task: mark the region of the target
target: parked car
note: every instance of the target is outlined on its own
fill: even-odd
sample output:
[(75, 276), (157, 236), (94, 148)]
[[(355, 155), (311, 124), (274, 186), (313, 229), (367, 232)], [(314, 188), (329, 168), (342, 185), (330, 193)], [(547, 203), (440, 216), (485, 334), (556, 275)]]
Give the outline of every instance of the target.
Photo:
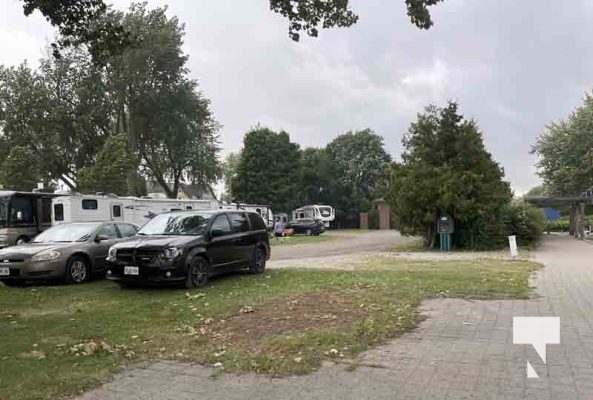
[(129, 240), (115, 245), (109, 250), (107, 278), (119, 282), (123, 287), (140, 283), (184, 283), (187, 288), (206, 286), (212, 275), (228, 271), (247, 268), (253, 273), (258, 274), (264, 272), (266, 261), (270, 256), (270, 247), (266, 224), (258, 213), (246, 211), (212, 210), (208, 211), (175, 212), (159, 214), (141, 228), (135, 237)]
[(288, 229), (292, 229), (294, 234), (305, 234), (309, 236), (312, 235), (319, 235), (325, 231), (325, 228), (322, 222), (312, 219), (306, 219), (302, 219), (294, 220), (290, 221), (287, 227)]
[(106, 266), (105, 259), (111, 246), (124, 238), (132, 236), (137, 232), (136, 226), (126, 223), (109, 223), (93, 222), (91, 223), (74, 223), (55, 226), (36, 236), (31, 242), (7, 248), (0, 250), (0, 280), (9, 284), (42, 279), (64, 278), (69, 283), (80, 284), (90, 279), (92, 275), (105, 270)]

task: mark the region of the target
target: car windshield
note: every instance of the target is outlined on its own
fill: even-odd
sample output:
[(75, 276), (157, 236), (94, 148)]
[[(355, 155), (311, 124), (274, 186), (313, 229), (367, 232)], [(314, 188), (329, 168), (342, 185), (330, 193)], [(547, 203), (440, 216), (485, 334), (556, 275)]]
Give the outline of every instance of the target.
[(203, 235), (205, 232), (211, 216), (210, 214), (205, 213), (203, 214), (161, 214), (156, 216), (148, 222), (138, 231), (137, 235)]
[(45, 231), (34, 238), (33, 243), (45, 243), (68, 242), (86, 241), (100, 224), (94, 223), (85, 223), (83, 224), (67, 224), (55, 226)]
[(7, 223), (7, 215), (8, 205), (9, 199), (5, 198), (0, 198), (0, 227), (5, 227)]

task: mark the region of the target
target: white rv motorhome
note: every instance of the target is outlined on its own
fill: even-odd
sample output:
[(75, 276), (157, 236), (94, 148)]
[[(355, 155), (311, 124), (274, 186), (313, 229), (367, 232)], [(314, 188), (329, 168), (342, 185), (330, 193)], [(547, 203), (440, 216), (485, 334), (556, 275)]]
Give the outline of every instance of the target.
[(52, 224), (56, 225), (64, 223), (79, 222), (122, 221), (141, 226), (157, 214), (164, 212), (188, 210), (201, 210), (218, 209), (218, 202), (214, 200), (202, 200), (160, 199), (129, 197), (119, 197), (100, 195), (74, 195), (58, 197), (52, 200)]
[(325, 227), (329, 227), (330, 222), (335, 220), (335, 211), (333, 207), (326, 205), (307, 205), (301, 207), (297, 209), (292, 212), (292, 220), (307, 219), (314, 219), (323, 222)]
[(238, 203), (233, 203), (229, 204), (221, 204), (220, 209), (236, 210), (236, 209), (256, 212), (262, 216), (267, 225), (268, 229), (273, 229), (274, 225), (274, 216), (271, 209), (269, 205), (261, 205)]

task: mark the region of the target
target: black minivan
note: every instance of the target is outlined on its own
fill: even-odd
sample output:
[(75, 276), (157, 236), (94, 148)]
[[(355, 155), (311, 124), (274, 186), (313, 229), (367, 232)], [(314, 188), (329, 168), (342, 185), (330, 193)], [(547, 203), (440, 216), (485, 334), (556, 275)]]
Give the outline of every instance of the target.
[(270, 256), (269, 239), (265, 223), (260, 215), (254, 212), (242, 211), (215, 210), (213, 211), (183, 211), (159, 214), (143, 226), (134, 237), (113, 246), (109, 249), (107, 278), (126, 286), (142, 283), (184, 283), (187, 288), (200, 287), (206, 285), (211, 275), (246, 268), (255, 274), (262, 273)]

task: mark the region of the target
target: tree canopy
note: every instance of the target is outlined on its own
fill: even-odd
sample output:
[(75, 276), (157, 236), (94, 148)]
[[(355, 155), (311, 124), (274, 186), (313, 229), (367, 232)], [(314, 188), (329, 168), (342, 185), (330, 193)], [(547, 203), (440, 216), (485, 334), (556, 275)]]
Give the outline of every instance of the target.
[[(144, 4), (134, 4), (127, 13), (108, 10), (101, 18), (124, 27), (137, 37), (135, 45), (105, 59), (103, 65), (94, 64), (91, 55), (82, 47), (72, 47), (63, 51), (60, 58), (48, 56), (42, 60), (39, 70), (33, 70), (26, 64), (13, 68), (0, 67), (0, 130), (4, 148), (0, 157), (6, 158), (13, 146), (25, 147), (41, 171), (46, 171), (51, 179), (59, 179), (72, 190), (111, 187), (116, 194), (142, 195), (141, 177), (157, 182), (169, 197), (176, 197), (181, 182), (196, 183), (209, 188), (220, 176), (218, 137), (219, 125), (212, 114), (209, 101), (200, 91), (196, 82), (188, 77), (187, 57), (182, 50), (183, 27), (176, 18), (167, 18), (164, 7), (148, 11)], [(127, 144), (124, 163), (110, 166), (110, 173), (127, 166), (125, 191), (120, 181), (107, 182), (100, 178), (93, 165), (103, 163), (106, 168), (114, 158), (105, 152), (108, 148), (122, 155), (121, 143)], [(107, 145), (108, 138), (114, 135), (121, 138)], [(84, 171), (84, 183), (79, 187), (80, 171)]]
[[(58, 29), (60, 36), (56, 43), (52, 44), (55, 56), (60, 56), (62, 49), (70, 46), (87, 45), (94, 59), (102, 62), (107, 57), (121, 52), (123, 48), (135, 45), (140, 36), (118, 21), (103, 17), (109, 12), (104, 0), (22, 0), (24, 12), (27, 16), (37, 10), (54, 26)], [(291, 0), (269, 0), (269, 6), (272, 11), (281, 15), (288, 20), (288, 32), (291, 39), (298, 41), (302, 32), (314, 37), (318, 36), (319, 30), (338, 27), (349, 27), (358, 22), (358, 16), (351, 8), (349, 0), (317, 0), (313, 1)], [(428, 29), (434, 24), (428, 8), (444, 0), (404, 0), (408, 15), (412, 23), (422, 29)]]
[(335, 206), (343, 211), (352, 212), (368, 211), (371, 201), (383, 195), (382, 189), (389, 176), (391, 157), (384, 149), (382, 137), (367, 129), (360, 131), (348, 132), (337, 137), (327, 145), (326, 150), (329, 157), (335, 168), (335, 191), (338, 196), (334, 199)]
[(248, 132), (244, 138), (244, 146), (241, 152), (241, 157), (237, 167), (236, 178), (233, 182), (233, 201), (270, 205), (276, 212), (289, 212), (298, 205), (299, 184), (298, 177), (298, 167), (300, 159), (299, 146), (291, 141), (287, 132), (275, 132), (268, 128), (257, 126)]
[(475, 122), (464, 120), (455, 103), (449, 103), (448, 107), (440, 108), (429, 106), (411, 126), (403, 140), (404, 150), (401, 164), (395, 165), (392, 171), (389, 193), (391, 206), (404, 232), (422, 236), (430, 247), (435, 246), (436, 232), (436, 220), (443, 213), (447, 213), (454, 218), (456, 225), (455, 242), (457, 246), (478, 249), (499, 246), (503, 229), (499, 217), (512, 198), (509, 183), (503, 180), (504, 172), (485, 149), (481, 135)]
[(588, 188), (593, 187), (593, 99), (592, 95), (587, 95), (582, 106), (578, 107), (567, 119), (550, 124), (539, 138), (532, 150), (539, 158), (537, 165), (539, 169), (538, 173), (544, 181), (548, 194), (555, 195), (579, 195)]

